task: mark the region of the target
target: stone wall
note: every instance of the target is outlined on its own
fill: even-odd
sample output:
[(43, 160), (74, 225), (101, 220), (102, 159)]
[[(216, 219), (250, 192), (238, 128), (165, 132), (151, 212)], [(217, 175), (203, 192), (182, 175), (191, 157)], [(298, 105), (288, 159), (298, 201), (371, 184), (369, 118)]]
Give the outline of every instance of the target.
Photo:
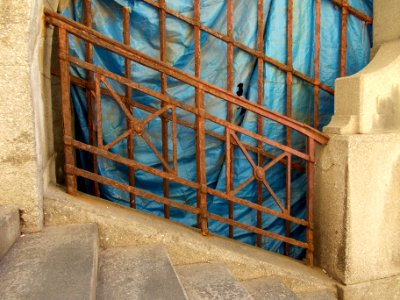
[[(16, 1), (0, 0), (0, 67), (1, 71), (0, 84), (0, 204), (14, 204), (20, 208), (24, 232), (29, 232), (41, 230), (43, 223), (43, 194), (45, 188), (54, 176), (54, 161), (55, 155), (53, 137), (53, 110), (51, 96), (51, 81), (50, 68), (52, 44), (52, 29), (45, 26), (43, 14), (43, 7), (56, 8), (60, 0), (22, 0)], [(57, 118), (57, 125), (62, 124)]]
[(40, 1), (24, 0), (18, 1), (0, 0), (0, 67), (1, 71), (0, 84), (0, 204), (14, 203), (19, 207), (22, 213), (24, 231), (34, 231), (42, 229), (43, 217), (42, 200), (43, 196), (42, 161), (42, 152), (39, 133), (40, 129), (41, 80), (39, 53), (41, 38), (41, 27), (42, 18)]
[(328, 146), (318, 148), (316, 169), (315, 242), (317, 264), (344, 285), (339, 289), (342, 299), (398, 299), (400, 295), (400, 116), (400, 21), (400, 0), (374, 0), (374, 58), (366, 68), (353, 76), (338, 79), (335, 84), (335, 113), (331, 123), (323, 130), (331, 136)]

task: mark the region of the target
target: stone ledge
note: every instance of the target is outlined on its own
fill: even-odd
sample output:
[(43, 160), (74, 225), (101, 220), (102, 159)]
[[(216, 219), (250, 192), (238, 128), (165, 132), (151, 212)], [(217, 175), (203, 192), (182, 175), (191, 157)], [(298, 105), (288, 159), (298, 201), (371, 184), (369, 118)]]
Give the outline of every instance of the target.
[(326, 270), (332, 276), (344, 284), (350, 285), (393, 276), (400, 274), (400, 235), (398, 231), (400, 224), (400, 189), (400, 132), (395, 133), (354, 135), (331, 135), (328, 146), (317, 148), (316, 174), (315, 223), (316, 256), (317, 264)]
[(125, 207), (98, 198), (83, 194), (76, 197), (71, 196), (65, 193), (62, 187), (51, 185), (47, 188), (44, 202), (45, 226), (79, 223), (97, 223), (99, 228), (100, 245), (105, 248), (152, 244), (164, 244), (170, 255), (173, 265), (180, 265), (216, 261), (225, 263), (237, 279), (243, 280), (275, 275), (280, 276), (285, 284), (295, 292), (303, 292), (313, 290), (321, 290), (328, 289), (336, 292), (335, 281), (331, 280), (320, 270), (316, 268), (312, 269), (296, 260), (243, 244), (233, 240), (211, 235), (204, 238), (197, 229), (191, 228)]
[(392, 300), (396, 300), (400, 299), (400, 276), (392, 277), (364, 283), (352, 285), (346, 285), (348, 286), (340, 285), (338, 288), (339, 299), (350, 300), (357, 300), (361, 299), (366, 300), (374, 300), (379, 299)]

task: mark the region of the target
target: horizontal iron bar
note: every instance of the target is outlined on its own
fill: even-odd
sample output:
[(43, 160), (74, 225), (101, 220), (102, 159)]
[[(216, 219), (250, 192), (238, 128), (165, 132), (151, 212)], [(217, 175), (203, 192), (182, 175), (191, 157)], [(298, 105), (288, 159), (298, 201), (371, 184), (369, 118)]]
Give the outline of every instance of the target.
[(351, 6), (347, 4), (348, 5), (343, 5), (342, 0), (330, 0), (331, 2), (341, 8), (342, 8), (345, 6), (350, 13), (359, 19), (363, 21), (367, 24), (372, 24), (373, 22), (373, 18), (365, 14)]
[(309, 155), (303, 153), (295, 149), (279, 143), (253, 132), (246, 129), (237, 125), (231, 123), (225, 120), (215, 117), (208, 113), (206, 113), (204, 117), (213, 122), (223, 126), (227, 128), (233, 129), (234, 131), (239, 132), (243, 134), (253, 138), (259, 141), (277, 148), (285, 152), (287, 152), (298, 157), (303, 159), (307, 161), (311, 159)]
[(71, 145), (78, 149), (83, 150), (114, 161), (125, 165), (129, 167), (133, 167), (162, 178), (168, 179), (173, 181), (179, 184), (181, 184), (194, 189), (199, 189), (200, 185), (196, 182), (191, 181), (180, 177), (172, 173), (170, 173), (151, 167), (144, 165), (132, 160), (117, 155), (111, 152), (106, 151), (91, 145), (85, 144), (76, 140), (72, 140), (64, 142), (68, 145)]
[(178, 208), (196, 215), (199, 213), (199, 209), (194, 207), (189, 206), (172, 200), (171, 199), (162, 197), (145, 191), (141, 189), (124, 184), (119, 182), (85, 170), (69, 165), (66, 166), (68, 172), (84, 178), (98, 182), (105, 185), (111, 186), (116, 188), (139, 196), (161, 203), (166, 204), (170, 206)]
[[(167, 13), (188, 24), (193, 26), (197, 26), (203, 31), (225, 42), (226, 43), (231, 44), (235, 47), (240, 49), (257, 58), (261, 58), (265, 62), (270, 64), (284, 72), (293, 72), (293, 75), (313, 85), (317, 85), (330, 94), (334, 94), (334, 90), (327, 85), (319, 82), (303, 73), (299, 71), (295, 70), (290, 66), (280, 62), (279, 61), (268, 56), (263, 52), (253, 49), (236, 40), (233, 38), (216, 31), (215, 31), (191, 18), (184, 16), (180, 14), (176, 11), (168, 8), (163, 8)], [(145, 2), (155, 7), (159, 8), (159, 4), (150, 0), (142, 0)]]
[[(117, 81), (130, 87), (152, 96), (169, 104), (173, 105), (197, 115), (202, 114), (197, 109), (172, 98), (165, 94), (160, 93), (145, 87), (126, 78), (106, 70), (73, 57), (69, 57), (68, 59), (71, 63), (90, 70)], [(224, 120), (216, 117), (208, 113), (204, 113), (204, 117), (215, 123), (219, 124), (225, 127), (229, 128), (272, 146), (306, 160), (310, 160), (310, 156), (287, 146), (274, 141), (265, 137)]]
[(267, 214), (269, 214), (279, 218), (284, 219), (303, 226), (307, 226), (309, 225), (308, 221), (293, 217), (288, 214), (284, 214), (284, 213), (273, 210), (263, 206), (235, 196), (210, 188), (207, 188), (207, 193), (214, 196), (221, 198), (225, 200), (239, 204)]
[[(195, 189), (200, 189), (200, 185), (196, 182), (181, 178), (176, 175), (157, 169), (147, 166), (104, 150), (91, 145), (85, 144), (76, 140), (70, 140), (66, 139), (66, 144), (71, 145), (76, 148), (114, 161), (125, 165), (129, 167), (133, 167), (162, 178), (168, 179), (175, 182), (189, 187)], [(308, 225), (307, 221), (292, 217), (276, 211), (252, 203), (234, 196), (226, 195), (226, 194), (211, 188), (207, 188), (207, 192), (212, 195), (219, 197), (226, 200), (241, 204), (248, 207), (267, 213), (286, 220), (291, 221), (300, 225), (306, 226)]]
[[(71, 75), (71, 83), (82, 88), (94, 90), (94, 84), (89, 83), (84, 79), (77, 77)], [(271, 159), (275, 159), (277, 156), (267, 152), (254, 146), (252, 146), (246, 143), (242, 142), (243, 146), (248, 150), (254, 153), (260, 153), (264, 157)], [(156, 113), (157, 109), (143, 104), (139, 102), (130, 100), (131, 106), (135, 107), (150, 113)], [(226, 136), (209, 130), (205, 130), (206, 134), (210, 136), (220, 140), (224, 142), (226, 141)], [(196, 126), (191, 123), (178, 118), (177, 117), (176, 122), (181, 125), (195, 130)], [(292, 167), (299, 171), (305, 172), (305, 167), (292, 161)], [(112, 96), (110, 92), (106, 88), (101, 88), (101, 92), (103, 95)], [(283, 159), (278, 162), (285, 165), (287, 165), (287, 159)], [(52, 75), (59, 76), (59, 72), (55, 71), (52, 71)], [(167, 119), (172, 122), (172, 116), (168, 115), (167, 114)], [(236, 140), (231, 140), (232, 144), (237, 146)], [(124, 95), (118, 94), (122, 98), (126, 100)]]
[[(67, 165), (67, 171), (80, 177), (95, 181), (105, 185), (111, 186), (124, 191), (167, 205), (198, 215), (200, 210), (197, 208), (186, 205), (142, 190), (99, 175), (73, 166)], [(207, 213), (207, 217), (211, 219), (241, 228), (250, 232), (253, 232), (271, 238), (307, 249), (308, 245), (299, 241), (273, 233), (251, 226), (210, 213)]]
[(283, 236), (270, 232), (264, 230), (259, 228), (244, 224), (234, 220), (225, 218), (215, 214), (211, 213), (207, 213), (208, 218), (211, 219), (230, 225), (240, 228), (241, 228), (247, 231), (262, 235), (266, 237), (281, 241), (287, 243), (306, 249), (310, 248), (309, 247), (307, 243), (301, 242), (294, 239)]
[(182, 71), (141, 53), (104, 35), (97, 32), (79, 23), (64, 17), (45, 8), (46, 20), (48, 23), (65, 29), (76, 36), (86, 41), (111, 51), (126, 58), (144, 65), (157, 71), (166, 73), (166, 74), (192, 86), (203, 90), (207, 93), (234, 104), (267, 118), (289, 127), (313, 139), (322, 144), (327, 144), (328, 140), (327, 136), (309, 126), (267, 109), (265, 107), (252, 103), (214, 85), (187, 74)]

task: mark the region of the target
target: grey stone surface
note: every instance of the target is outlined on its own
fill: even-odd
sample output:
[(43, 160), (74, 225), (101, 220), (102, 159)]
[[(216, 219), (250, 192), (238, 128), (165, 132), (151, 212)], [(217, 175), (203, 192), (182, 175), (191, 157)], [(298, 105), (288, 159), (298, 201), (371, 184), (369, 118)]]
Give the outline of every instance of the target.
[(44, 299), (48, 300), (57, 299), (95, 299), (95, 295), (97, 276), (98, 242), (97, 226), (93, 224), (85, 225), (72, 225), (60, 227), (50, 227), (39, 233), (22, 236), (8, 252), (0, 263), (0, 299)]
[(46, 226), (79, 223), (95, 223), (99, 225), (100, 243), (102, 248), (124, 247), (137, 245), (162, 244), (166, 248), (174, 266), (217, 261), (225, 264), (237, 280), (245, 280), (269, 276), (279, 276), (286, 285), (296, 293), (325, 289), (336, 291), (335, 282), (331, 279), (317, 267), (311, 268), (296, 260), (233, 240), (214, 235), (202, 236), (198, 230), (191, 228), (125, 207), (89, 195), (79, 194), (76, 198), (65, 193), (64, 188), (50, 185), (46, 193), (44, 204)]
[(338, 289), (339, 299), (348, 300), (360, 300), (358, 299), (367, 300), (396, 300), (400, 299), (400, 276), (398, 275), (374, 281), (371, 281), (359, 284), (351, 285), (343, 286), (345, 285), (338, 285)]
[(172, 266), (168, 255), (162, 246), (142, 246), (140, 247), (114, 248), (103, 251), (100, 256), (99, 267), (99, 277), (97, 289), (97, 299), (101, 300), (138, 299), (142, 300), (171, 299), (177, 300), (182, 299), (187, 299), (186, 295)]
[(0, 206), (0, 260), (4, 256), (20, 235), (20, 222), (18, 209), (14, 207), (10, 207)]
[(299, 299), (279, 278), (275, 277), (265, 277), (242, 282), (243, 284), (253, 297), (256, 300), (297, 300)]
[(321, 290), (323, 291), (317, 291), (313, 292), (303, 293), (297, 295), (300, 300), (337, 300), (338, 298), (336, 294), (335, 294), (331, 291)]
[(237, 281), (234, 278), (228, 269), (223, 264), (211, 263), (202, 263), (200, 264), (187, 265), (175, 267), (176, 270), (188, 295), (189, 299), (193, 300), (202, 299), (231, 299), (229, 300), (238, 299), (252, 299), (252, 298), (245, 288)]
[(400, 135), (398, 131), (393, 133), (342, 135), (332, 135), (327, 146), (317, 148), (316, 154), (315, 195), (314, 218), (316, 229), (314, 237), (315, 245), (315, 261), (317, 265), (325, 270), (332, 277), (344, 284), (349, 285), (400, 275), (400, 188)]

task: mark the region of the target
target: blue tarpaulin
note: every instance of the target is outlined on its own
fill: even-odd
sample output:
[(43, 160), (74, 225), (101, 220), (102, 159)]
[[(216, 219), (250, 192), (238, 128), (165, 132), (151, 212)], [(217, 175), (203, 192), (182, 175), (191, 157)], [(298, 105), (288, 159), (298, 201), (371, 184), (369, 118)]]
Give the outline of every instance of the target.
[[(157, 59), (160, 55), (159, 16), (158, 10), (140, 0), (93, 0), (93, 28), (98, 31), (122, 43), (122, 5), (131, 9), (131, 47)], [(315, 41), (315, 0), (294, 0), (293, 18), (293, 64), (294, 69), (314, 78)], [(321, 81), (333, 88), (335, 79), (339, 76), (341, 25), (341, 10), (329, 0), (322, 0), (321, 23)], [(166, 24), (167, 60), (169, 64), (189, 74), (194, 74), (194, 51), (193, 26), (167, 14)], [(286, 20), (287, 16), (287, 0), (264, 0), (265, 54), (285, 64), (287, 56)], [(227, 47), (225, 43), (202, 31), (201, 36), (201, 79), (223, 88), (227, 86)], [(355, 73), (368, 64), (371, 44), (371, 27), (349, 14), (348, 30), (347, 74)], [(234, 0), (234, 38), (248, 47), (256, 50), (257, 34), (257, 0)], [(264, 107), (286, 115), (286, 74), (275, 67), (266, 63), (264, 74)], [(225, 142), (207, 135), (206, 144), (207, 186), (225, 192)], [(257, 103), (257, 59), (235, 47), (233, 68), (235, 84), (244, 83), (244, 97), (250, 101)], [(196, 137), (193, 129), (178, 125), (178, 175), (183, 178), (196, 181)], [(313, 86), (295, 77), (293, 83), (293, 118), (313, 126)], [(104, 144), (109, 143), (126, 131), (126, 118), (116, 102), (106, 96), (102, 97)], [(201, 0), (201, 23), (225, 35), (227, 30), (226, 0)], [(72, 90), (77, 138), (88, 143), (89, 137), (85, 91), (73, 85)], [(304, 172), (293, 170), (292, 179), (292, 215), (301, 218), (305, 217), (306, 178)], [(94, 47), (94, 63), (117, 74), (124, 75), (124, 59), (99, 47)], [(161, 89), (160, 73), (136, 63), (132, 63), (132, 80), (157, 91)], [(129, 185), (127, 167), (112, 161), (98, 157), (98, 174)], [(162, 170), (161, 162), (140, 137), (134, 137), (135, 161)], [(168, 95), (190, 105), (194, 104), (194, 88), (168, 76)], [(163, 179), (136, 169), (135, 187), (163, 196)], [(285, 203), (285, 165), (277, 164), (267, 172), (267, 180), (278, 197)], [(254, 173), (240, 149), (235, 147), (234, 158), (234, 184), (235, 188)], [(170, 199), (196, 207), (196, 190), (170, 182)], [(60, 3), (59, 13), (83, 23), (83, 1), (65, 0)], [(320, 129), (328, 123), (333, 113), (333, 96), (321, 90), (320, 95)], [(234, 123), (254, 132), (258, 131), (256, 115), (239, 108), (234, 115)], [(125, 205), (129, 205), (129, 193), (101, 184), (101, 197)], [(256, 211), (235, 203), (235, 220), (256, 227), (257, 217)], [(286, 131), (283, 126), (264, 120), (263, 134), (271, 139), (285, 143)], [(224, 119), (227, 115), (227, 103), (206, 94), (206, 110), (214, 115)], [(262, 214), (262, 228), (281, 235), (285, 235), (285, 221), (270, 215)], [(168, 7), (188, 17), (193, 17), (193, 0), (165, 0)], [(157, 118), (146, 125), (146, 133), (161, 153), (161, 120)], [(163, 204), (136, 196), (138, 209), (163, 217)], [(208, 211), (224, 217), (228, 217), (228, 202), (220, 198), (208, 196)], [(196, 216), (171, 207), (170, 219), (191, 226), (196, 226)], [(243, 199), (257, 203), (257, 184), (254, 180), (236, 195)], [(85, 60), (85, 43), (74, 38), (70, 38), (70, 54)], [(160, 108), (160, 101), (138, 91), (133, 91), (134, 100), (154, 108)], [(349, 4), (368, 15), (372, 15), (372, 0), (350, 0)], [(284, 243), (264, 237), (262, 247), (280, 253), (284, 251)], [(228, 236), (228, 225), (209, 220), (209, 231), (224, 236)], [(255, 245), (256, 235), (236, 228), (234, 238)], [(111, 148), (111, 152), (127, 158), (127, 139)], [(278, 211), (278, 207), (266, 189), (264, 189), (263, 205)], [(81, 167), (90, 169), (91, 160), (87, 153), (79, 152), (78, 163)], [(305, 228), (292, 225), (292, 237), (305, 241)], [(178, 118), (194, 124), (195, 115), (177, 108)], [(293, 132), (293, 147), (304, 150), (304, 137)], [(205, 128), (224, 135), (224, 128), (208, 121)], [(86, 71), (72, 65), (71, 71), (74, 75), (85, 79)], [(135, 107), (133, 116), (144, 120), (150, 114)], [(301, 248), (291, 247), (291, 256), (299, 258), (304, 254)], [(85, 181), (80, 181), (80, 190), (91, 192), (91, 185)], [(109, 81), (114, 89), (122, 94), (125, 88), (115, 82)], [(256, 140), (240, 134), (241, 140), (256, 146)], [(265, 145), (266, 150), (276, 155), (282, 153), (273, 147)], [(173, 152), (170, 138), (169, 153)]]

